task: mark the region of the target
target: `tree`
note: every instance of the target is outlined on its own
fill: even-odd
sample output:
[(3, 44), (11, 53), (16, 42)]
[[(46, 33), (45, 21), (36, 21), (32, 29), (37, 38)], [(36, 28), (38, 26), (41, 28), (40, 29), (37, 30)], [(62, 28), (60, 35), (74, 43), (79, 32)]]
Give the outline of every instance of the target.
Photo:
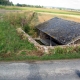
[(13, 3), (8, 0), (0, 0), (0, 5), (13, 5)]
[(43, 6), (37, 5), (33, 5), (21, 4), (17, 3), (16, 6), (25, 7), (34, 7), (39, 8), (43, 8)]
[(18, 6), (22, 7), (22, 4), (17, 3), (16, 6)]

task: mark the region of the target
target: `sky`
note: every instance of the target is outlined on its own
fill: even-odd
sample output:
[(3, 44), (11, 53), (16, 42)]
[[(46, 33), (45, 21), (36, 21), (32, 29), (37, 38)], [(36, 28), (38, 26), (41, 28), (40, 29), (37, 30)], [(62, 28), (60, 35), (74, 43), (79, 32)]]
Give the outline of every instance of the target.
[(80, 9), (80, 0), (9, 0), (11, 1), (15, 4), (19, 3), (22, 4), (36, 5), (47, 6), (59, 7), (70, 8), (76, 9)]

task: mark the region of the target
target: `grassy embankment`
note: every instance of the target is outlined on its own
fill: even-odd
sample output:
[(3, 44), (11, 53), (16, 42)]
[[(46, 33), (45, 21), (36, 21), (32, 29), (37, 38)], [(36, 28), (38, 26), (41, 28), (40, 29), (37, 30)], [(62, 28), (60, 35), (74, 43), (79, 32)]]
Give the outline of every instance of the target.
[(36, 54), (37, 52), (37, 51), (33, 44), (32, 45), (29, 41), (28, 43), (28, 40), (23, 38), (23, 36), (22, 36), (16, 32), (17, 27), (23, 27), (24, 30), (28, 32), (29, 32), (30, 29), (27, 23), (25, 23), (27, 22), (23, 23), (23, 20), (31, 20), (27, 17), (29, 19), (26, 19), (24, 14), (26, 13), (21, 14), (23, 13), (12, 13), (14, 14), (10, 13), (8, 13), (2, 16), (0, 16), (0, 60), (8, 59), (13, 57), (25, 54), (25, 56), (28, 55), (32, 54), (33, 56), (35, 51)]
[[(28, 39), (23, 39), (23, 37), (19, 34), (16, 32), (16, 28), (18, 27), (22, 27), (25, 30), (31, 35), (35, 32), (33, 31), (32, 27), (34, 27), (35, 23), (34, 23), (37, 18), (36, 16), (36, 18), (30, 17), (28, 16), (33, 15), (31, 13), (28, 15), (28, 14), (24, 12), (25, 13), (20, 12), (22, 13), (8, 13), (2, 17), (0, 17), (0, 60), (3, 61), (3, 60), (7, 61), (10, 60), (8, 61), (13, 60), (47, 60), (62, 59), (69, 59), (76, 58), (80, 58), (80, 47), (73, 47), (63, 48), (57, 47), (53, 50), (52, 51), (51, 49), (49, 54), (41, 53), (42, 52), (35, 50), (37, 49), (33, 47), (35, 46), (26, 40)], [(26, 22), (27, 20), (28, 22), (27, 24)], [(25, 21), (25, 24), (24, 22)]]

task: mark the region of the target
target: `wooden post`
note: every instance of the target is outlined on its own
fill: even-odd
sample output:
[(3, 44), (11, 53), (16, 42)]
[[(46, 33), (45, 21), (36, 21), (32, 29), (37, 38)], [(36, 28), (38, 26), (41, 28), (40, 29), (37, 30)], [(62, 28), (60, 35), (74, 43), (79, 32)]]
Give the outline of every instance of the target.
[(41, 31), (39, 29), (39, 38), (40, 40)]

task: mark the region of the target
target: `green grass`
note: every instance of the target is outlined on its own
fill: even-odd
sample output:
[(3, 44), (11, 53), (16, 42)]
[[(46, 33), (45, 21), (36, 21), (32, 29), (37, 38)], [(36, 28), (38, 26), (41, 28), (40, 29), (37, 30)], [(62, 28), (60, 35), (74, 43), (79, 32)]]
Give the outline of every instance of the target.
[(65, 51), (65, 49), (59, 47), (54, 48), (56, 49), (50, 51), (50, 54), (45, 54), (45, 52), (43, 56), (29, 56), (25, 54), (27, 53), (23, 52), (19, 55), (14, 56), (16, 55), (14, 55), (10, 57), (2, 58), (0, 56), (0, 61), (25, 61), (23, 60), (29, 61), (42, 60), (40, 61), (45, 60), (54, 60), (67, 59), (76, 59), (80, 58), (80, 47), (74, 48), (70, 47), (66, 48), (67, 51)]
[(37, 12), (41, 12), (48, 13), (59, 14), (63, 14), (67, 15), (65, 14), (72, 15), (80, 15), (80, 13), (76, 12), (68, 12), (70, 11), (64, 12), (66, 11), (62, 12), (50, 11), (45, 10), (47, 11), (41, 10), (34, 10)]
[(1, 21), (0, 24), (0, 58), (4, 56), (5, 57), (8, 53), (9, 55), (7, 56), (11, 56), (18, 53), (19, 51), (24, 50), (35, 50), (35, 49), (34, 45), (29, 42), (27, 41), (29, 40), (22, 40), (19, 36), (16, 31), (16, 28), (14, 26), (10, 25), (10, 23), (9, 22)]
[(38, 56), (29, 56), (25, 55), (21, 54), (23, 55), (14, 56), (3, 58), (0, 57), (0, 61), (25, 61), (23, 60), (30, 61), (42, 60), (40, 61), (45, 60), (55, 60), (68, 59), (79, 59), (80, 58), (80, 54), (78, 52), (77, 54), (75, 53), (73, 54), (59, 54), (45, 55), (40, 57)]
[(24, 10), (31, 11), (40, 12), (53, 13), (58, 14), (62, 14), (67, 15), (65, 14), (72, 15), (80, 15), (80, 12), (74, 11), (63, 10), (53, 9), (40, 8), (35, 8), (31, 7), (33, 8), (29, 7), (23, 7), (11, 6), (0, 6), (1, 9), (10, 10)]

